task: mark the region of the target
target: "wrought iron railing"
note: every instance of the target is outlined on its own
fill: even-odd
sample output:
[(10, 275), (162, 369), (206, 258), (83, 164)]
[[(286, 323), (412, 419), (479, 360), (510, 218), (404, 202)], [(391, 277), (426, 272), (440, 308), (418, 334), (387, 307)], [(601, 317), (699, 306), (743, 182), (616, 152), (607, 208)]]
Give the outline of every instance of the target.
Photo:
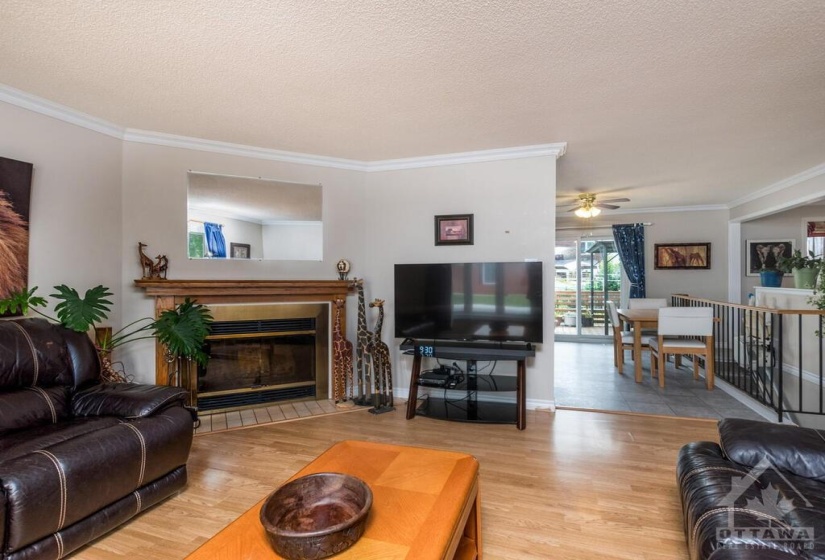
[(823, 318), (825, 312), (817, 310), (783, 310), (720, 302), (678, 294), (672, 296), (672, 306), (712, 307), (716, 320), (714, 328), (715, 364), (716, 376), (776, 412), (778, 421), (797, 415), (825, 415), (825, 363), (823, 359)]

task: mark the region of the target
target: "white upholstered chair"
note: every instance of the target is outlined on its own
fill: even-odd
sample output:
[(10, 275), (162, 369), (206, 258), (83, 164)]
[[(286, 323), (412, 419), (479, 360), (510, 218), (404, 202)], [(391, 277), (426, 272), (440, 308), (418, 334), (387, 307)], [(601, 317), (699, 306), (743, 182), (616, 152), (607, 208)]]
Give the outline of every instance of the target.
[[(614, 358), (614, 365), (620, 374), (623, 373), (624, 355), (624, 350), (629, 350), (633, 351), (634, 345), (633, 333), (623, 333), (621, 329), (621, 323), (615, 303), (607, 300), (606, 305), (608, 316), (613, 328)], [(649, 346), (652, 337), (648, 336), (641, 336), (642, 351), (649, 350)], [(637, 358), (633, 359), (641, 359), (641, 357)]]
[(669, 306), (666, 298), (632, 298), (628, 300), (628, 309), (656, 309)]
[(705, 356), (706, 387), (710, 391), (714, 386), (714, 375), (713, 310), (709, 307), (664, 307), (659, 309), (658, 336), (650, 340), (651, 362), (651, 372), (654, 377), (658, 374), (660, 388), (665, 386), (665, 378), (666, 356), (670, 354), (677, 356), (684, 354), (692, 355), (694, 379), (698, 379), (698, 356)]

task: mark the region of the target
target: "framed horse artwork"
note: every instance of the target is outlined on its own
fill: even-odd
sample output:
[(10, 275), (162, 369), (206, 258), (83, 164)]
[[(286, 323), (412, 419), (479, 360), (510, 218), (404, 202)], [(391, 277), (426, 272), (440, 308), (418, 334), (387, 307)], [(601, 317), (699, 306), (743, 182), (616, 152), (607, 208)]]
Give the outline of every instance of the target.
[(690, 269), (710, 269), (711, 265), (711, 243), (671, 243), (667, 244), (654, 244), (654, 269), (677, 269), (681, 270)]

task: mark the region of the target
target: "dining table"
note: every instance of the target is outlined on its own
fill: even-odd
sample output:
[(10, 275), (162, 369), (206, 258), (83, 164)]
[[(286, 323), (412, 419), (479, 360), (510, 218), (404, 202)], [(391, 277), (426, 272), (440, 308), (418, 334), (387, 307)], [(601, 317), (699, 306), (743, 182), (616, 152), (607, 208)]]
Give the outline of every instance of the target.
[(618, 314), (621, 321), (632, 326), (634, 343), (633, 350), (633, 357), (635, 369), (635, 380), (638, 384), (643, 380), (641, 355), (642, 349), (641, 341), (642, 333), (642, 329), (656, 329), (658, 325), (659, 308), (648, 309), (642, 308), (639, 309), (619, 309)]

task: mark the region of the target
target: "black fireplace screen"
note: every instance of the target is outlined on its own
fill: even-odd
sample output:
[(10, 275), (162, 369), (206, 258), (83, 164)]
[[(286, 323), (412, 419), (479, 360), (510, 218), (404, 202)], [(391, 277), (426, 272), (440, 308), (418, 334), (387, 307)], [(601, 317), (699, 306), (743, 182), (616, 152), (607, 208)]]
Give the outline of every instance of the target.
[(250, 389), (255, 389), (264, 387), (315, 381), (315, 335), (296, 334), (294, 335), (260, 335), (208, 340), (206, 349), (210, 356), (209, 364), (198, 371), (198, 393)]

